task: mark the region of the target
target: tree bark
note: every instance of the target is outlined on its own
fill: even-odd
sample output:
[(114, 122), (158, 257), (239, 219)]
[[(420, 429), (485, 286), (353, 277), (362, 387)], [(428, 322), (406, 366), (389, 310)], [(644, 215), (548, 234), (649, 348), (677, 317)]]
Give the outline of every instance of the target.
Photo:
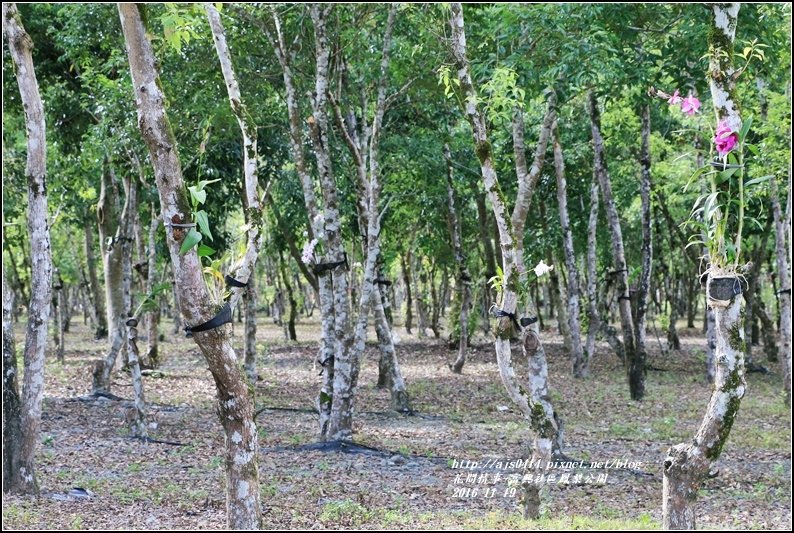
[(590, 91), (588, 101), (594, 150), (594, 167), (597, 175), (610, 229), (612, 244), (614, 274), (617, 284), (617, 295), (623, 338), (624, 362), (627, 371), (631, 398), (638, 401), (643, 398), (645, 391), (645, 363), (644, 352), (636, 350), (634, 323), (631, 306), (628, 281), (628, 270), (625, 257), (622, 233), (619, 216), (613, 195), (611, 182), (606, 163), (604, 144), (601, 134), (599, 109), (595, 93)]
[[(491, 145), (488, 139), (485, 118), (480, 111), (477, 102), (477, 93), (471, 77), (467, 55), (462, 4), (452, 2), (450, 22), (452, 37), (452, 54), (458, 69), (458, 77), (465, 107), (465, 113), (472, 129), (473, 141), (481, 169), (483, 182), (491, 203), (499, 235), (503, 265), (503, 278), (501, 300), (501, 310), (504, 316), (499, 319), (496, 330), (495, 348), (501, 377), (509, 396), (527, 418), (535, 435), (532, 461), (545, 465), (551, 458), (553, 443), (559, 429), (549, 399), (547, 386), (548, 372), (544, 350), (537, 333), (532, 327), (519, 327), (524, 352), (529, 361), (529, 391), (519, 384), (512, 363), (510, 340), (515, 332), (514, 325), (517, 320), (518, 290), (521, 279), (526, 276), (522, 261), (522, 254), (516, 255), (515, 248), (523, 244), (515, 234), (504, 201), (493, 162)], [(528, 518), (539, 518), (540, 484), (525, 485), (524, 504), (524, 515)], [(523, 205), (524, 201), (520, 199), (517, 204)]]
[(599, 315), (597, 300), (598, 296), (597, 285), (597, 242), (596, 238), (599, 204), (599, 191), (597, 175), (594, 168), (592, 184), (590, 190), (590, 210), (588, 222), (586, 267), (587, 275), (588, 326), (588, 330), (583, 360), (583, 368), (587, 370), (594, 355), (596, 336), (601, 326), (602, 321)]
[(413, 306), (411, 286), (412, 281), (411, 262), (411, 252), (409, 249), (405, 254), (401, 255), (402, 271), (406, 295), (405, 298), (406, 302), (405, 306), (406, 310), (404, 325), (406, 331), (410, 336), (411, 332), (413, 319)]
[(131, 431), (132, 435), (141, 438), (146, 438), (148, 434), (146, 415), (146, 408), (140, 364), (139, 359), (139, 352), (137, 344), (137, 329), (138, 321), (137, 317), (130, 317), (125, 323), (127, 330), (127, 338), (129, 366), (131, 373), (134, 395), (134, 411), (130, 421)]
[[(771, 181), (770, 193), (775, 229), (775, 251), (777, 274), (780, 284), (777, 292), (777, 296), (780, 308), (779, 345), (778, 351), (781, 361), (781, 367), (784, 379), (784, 384), (789, 404), (791, 404), (791, 385), (792, 377), (791, 370), (792, 334), (791, 279), (791, 268), (787, 248), (792, 245), (789, 241), (787, 245), (787, 229), (786, 222), (782, 213), (779, 198), (777, 181), (775, 177)], [(789, 193), (789, 209), (790, 207), (790, 191)]]
[(286, 339), (293, 341), (297, 340), (295, 325), (297, 313), (297, 304), (294, 297), (292, 285), (291, 285), (286, 267), (286, 262), (280, 253), (279, 258), (280, 271), (283, 283), (287, 292), (288, 301), (290, 306), (288, 320), (286, 326)]
[(5, 269), (3, 269), (3, 373), (3, 490), (8, 493), (19, 476), (21, 445), (23, 441), (23, 434), (21, 425), (22, 407), (17, 380), (18, 370), (16, 350), (13, 332), (13, 321), (14, 295), (6, 281)]
[(97, 210), (100, 221), (100, 235), (108, 245), (104, 258), (110, 346), (103, 360), (97, 361), (93, 393), (110, 392), (112, 381), (111, 376), (119, 354), (127, 347), (124, 339), (126, 332), (125, 321), (131, 311), (132, 259), (132, 218), (137, 209), (137, 184), (128, 177), (124, 177), (125, 201), (123, 210), (117, 224), (114, 224), (115, 216), (111, 215), (109, 219), (105, 218), (107, 214), (115, 212), (115, 182), (113, 169), (109, 166), (109, 171), (103, 174), (102, 190), (108, 194), (104, 199), (100, 193), (100, 204)]
[(125, 225), (119, 218), (119, 203), (117, 186), (109, 169), (109, 163), (106, 157), (104, 162), (101, 180), (100, 196), (96, 208), (104, 274), (105, 288), (105, 305), (108, 328), (109, 343), (112, 343), (119, 319), (122, 314), (122, 263), (124, 259), (122, 251), (124, 234), (120, 233), (120, 228)]
[[(146, 314), (147, 345), (146, 360), (147, 364), (153, 368), (158, 368), (160, 363), (159, 354), (159, 333), (158, 328), (161, 314), (160, 309), (160, 296), (155, 296), (156, 307)], [(152, 215), (148, 237), (148, 259), (146, 290), (146, 294), (149, 295), (153, 294), (157, 267), (156, 238), (156, 231), (162, 221), (157, 217), (154, 204), (152, 204)]]
[[(716, 367), (714, 387), (706, 413), (699, 429), (692, 442), (676, 445), (669, 450), (663, 469), (663, 528), (668, 529), (695, 529), (694, 507), (699, 487), (708, 474), (711, 463), (718, 459), (729, 434), (745, 391), (744, 366), (745, 341), (743, 323), (743, 295), (735, 293), (734, 287), (742, 285), (736, 274), (713, 269), (716, 258), (711, 257), (712, 268), (707, 279), (706, 291), (708, 303), (714, 311), (716, 338), (715, 361)], [(734, 131), (740, 131), (741, 123), (737, 103), (733, 96), (733, 47), (739, 4), (711, 4), (712, 16), (709, 33), (710, 77), (713, 101), (718, 120), (727, 120)], [(718, 289), (726, 285), (731, 288), (731, 297)]]
[(563, 236), (563, 250), (568, 277), (567, 284), (567, 301), (568, 327), (570, 332), (571, 344), (570, 358), (574, 377), (580, 378), (588, 376), (588, 364), (581, 345), (581, 330), (579, 318), (579, 280), (567, 203), (567, 186), (565, 174), (563, 153), (560, 141), (556, 120), (553, 125), (553, 144), (554, 160), (557, 183), (557, 196), (560, 220)]
[[(24, 374), (20, 418), (21, 434), (13, 436), (20, 438), (14, 447), (13, 463), (10, 471), (11, 483), (3, 486), (14, 493), (39, 494), (34, 462), (36, 448), (39, 438), (44, 386), (45, 351), (47, 342), (47, 331), (52, 295), (52, 265), (46, 189), (46, 148), (45, 117), (32, 58), (33, 43), (23, 26), (16, 5), (12, 3), (4, 3), (2, 7), (4, 31), (12, 60), (24, 110), (27, 138), (27, 149), (26, 174), (28, 189), (28, 201), (27, 222), (31, 262), (31, 286), (24, 354)], [(4, 324), (6, 321), (6, 305), (4, 300)]]
[[(190, 205), (175, 141), (165, 110), (165, 96), (160, 87), (154, 55), (136, 4), (118, 4), (138, 111), (139, 126), (152, 160), (163, 218), (168, 224), (166, 239), (170, 254), (183, 317), (188, 324), (203, 324), (219, 312), (220, 302), (212, 302), (203, 279), (200, 259), (194, 249), (180, 255), (181, 242), (186, 232), (175, 224), (186, 224), (190, 217)], [(228, 527), (232, 529), (256, 529), (262, 526), (259, 498), (259, 478), (257, 464), (257, 433), (254, 421), (254, 404), (230, 342), (228, 325), (218, 328), (193, 333), (193, 337), (206, 359), (218, 391), (218, 415), (225, 432), (227, 513)], [(236, 272), (236, 280), (246, 283), (250, 271)], [(256, 197), (254, 189), (248, 191), (249, 198)], [(248, 208), (255, 208), (256, 204), (250, 203)]]
[(634, 318), (635, 354), (633, 360), (627, 360), (630, 366), (629, 373), (630, 383), (636, 383), (637, 399), (641, 399), (644, 393), (645, 363), (647, 357), (646, 340), (646, 318), (652, 271), (652, 253), (653, 247), (651, 221), (651, 163), (650, 140), (651, 133), (650, 112), (650, 105), (646, 103), (642, 106), (641, 115), (641, 148), (640, 153), (641, 175), (641, 185), (640, 189), (641, 201), (642, 247), (641, 245), (642, 261), (641, 271), (636, 296), (636, 312)]
[(54, 268), (53, 272), (54, 314), (55, 315), (54, 340), (56, 348), (56, 358), (58, 362), (64, 363), (64, 338), (65, 326), (64, 321), (66, 312), (64, 308), (66, 303), (64, 296), (64, 285), (59, 272), (59, 268)]
[(449, 146), (444, 144), (444, 155), (447, 166), (447, 200), (449, 227), (455, 261), (458, 269), (456, 280), (456, 295), (458, 300), (459, 310), (458, 354), (451, 368), (454, 373), (461, 374), (465, 363), (468, 345), (468, 319), (471, 303), (471, 279), (466, 262), (466, 257), (463, 250), (460, 220), (455, 205), (455, 199), (453, 181), (453, 171)]
[[(326, 24), (333, 7), (311, 4), (310, 13), (314, 28), (315, 42), (315, 65), (316, 69), (315, 88), (312, 97), (312, 114), (308, 120), (324, 202), (324, 242), (326, 249), (325, 261), (339, 263), (346, 259), (342, 238), (337, 185), (333, 173), (328, 134), (329, 130), (327, 108), (330, 54)], [(324, 275), (331, 277), (333, 296), (333, 335), (334, 359), (333, 392), (331, 399), (331, 410), (327, 431), (323, 436), (327, 441), (352, 438), (352, 426), (356, 359), (351, 328), (348, 273), (346, 269), (336, 268)]]
[[(296, 91), (292, 76), (292, 62), (294, 53), (287, 47), (281, 27), (281, 21), (274, 6), (270, 10), (274, 25), (275, 31), (271, 32), (265, 25), (260, 26), (265, 33), (273, 48), (282, 70), (288, 112), (291, 152), (304, 196), (304, 202), (309, 219), (310, 236), (323, 237), (325, 233), (324, 215), (319, 211), (313, 181), (308, 171), (303, 150), (304, 141)], [(323, 381), (317, 402), (321, 438), (325, 438), (328, 433), (331, 416), (334, 384), (335, 364), (335, 340), (334, 331), (336, 303), (334, 297), (332, 277), (327, 273), (315, 277), (317, 281), (321, 318), (321, 340), (318, 352), (318, 361), (323, 370)]]

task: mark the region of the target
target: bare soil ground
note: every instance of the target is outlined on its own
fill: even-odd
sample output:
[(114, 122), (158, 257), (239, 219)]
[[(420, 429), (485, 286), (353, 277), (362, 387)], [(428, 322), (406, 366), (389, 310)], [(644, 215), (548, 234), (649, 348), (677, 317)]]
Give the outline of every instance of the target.
[[(511, 404), (500, 381), (492, 345), (478, 339), (462, 375), (453, 375), (446, 366), (453, 356), (441, 339), (416, 339), (399, 328), (398, 355), (417, 417), (389, 412), (389, 393), (377, 389), (377, 352), (368, 345), (357, 397), (356, 442), (375, 449), (324, 451), (307, 446), (317, 441), (317, 420), (312, 410), (320, 382), (319, 369), (314, 363), (318, 326), (310, 322), (299, 327), (299, 343), (283, 342), (280, 329), (263, 317), (259, 326), (260, 355), (256, 405), (269, 408), (259, 413), (261, 491), (266, 528), (296, 528), (629, 529), (659, 529), (661, 518), (661, 463), (668, 448), (693, 436), (707, 404), (710, 389), (703, 379), (704, 338), (696, 331), (682, 330), (682, 351), (663, 355), (652, 336), (651, 364), (661, 370), (648, 371), (646, 401), (631, 402), (622, 365), (605, 344), (600, 344), (588, 380), (573, 380), (560, 338), (547, 330), (543, 337), (549, 359), (552, 401), (565, 422), (566, 454), (589, 462), (634, 461), (640, 468), (601, 469), (592, 474), (608, 474), (606, 483), (550, 483), (543, 518), (535, 523), (522, 520), (507, 480), (508, 471), (482, 468), (483, 462), (526, 458), (532, 439), (527, 424)], [(89, 392), (91, 362), (102, 354), (105, 343), (91, 340), (89, 330), (75, 317), (67, 342), (66, 364), (49, 361), (38, 472), (42, 493), (41, 498), (4, 497), (2, 527), (18, 529), (166, 529), (225, 528), (223, 435), (214, 410), (214, 388), (208, 369), (193, 341), (170, 333), (160, 347), (164, 353), (163, 376), (145, 378), (146, 397), (151, 406), (152, 437), (182, 445), (142, 442), (128, 437), (126, 402), (76, 400)], [(698, 504), (699, 527), (711, 529), (791, 529), (791, 425), (777, 363), (765, 363), (773, 373), (747, 375), (747, 393), (714, 477), (701, 489)], [(128, 373), (115, 375), (113, 392), (128, 399), (133, 394)], [(476, 470), (453, 468), (465, 461), (480, 462)], [(242, 324), (235, 324), (237, 345), (241, 344)], [(15, 328), (19, 342), (23, 334), (22, 323)]]

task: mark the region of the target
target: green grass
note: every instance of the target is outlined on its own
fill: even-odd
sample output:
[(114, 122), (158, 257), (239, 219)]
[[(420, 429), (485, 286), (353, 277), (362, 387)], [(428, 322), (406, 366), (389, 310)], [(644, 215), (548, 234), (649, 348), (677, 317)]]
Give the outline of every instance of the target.
[(330, 502), (324, 505), (323, 509), (320, 515), (320, 521), (337, 525), (343, 523), (346, 525), (355, 526), (367, 521), (373, 515), (372, 511), (357, 503), (349, 499), (347, 500)]
[(516, 512), (495, 511), (480, 515), (469, 511), (453, 511), (445, 513), (433, 513), (427, 512), (414, 515), (403, 511), (389, 510), (372, 510), (369, 514), (379, 517), (374, 527), (405, 526), (426, 529), (432, 528), (439, 529), (484, 530), (643, 530), (661, 529), (660, 523), (655, 522), (648, 514), (642, 514), (633, 519), (618, 518), (620, 511), (599, 506), (602, 513), (610, 516), (601, 517), (582, 516), (552, 517), (545, 516), (537, 520), (525, 520)]

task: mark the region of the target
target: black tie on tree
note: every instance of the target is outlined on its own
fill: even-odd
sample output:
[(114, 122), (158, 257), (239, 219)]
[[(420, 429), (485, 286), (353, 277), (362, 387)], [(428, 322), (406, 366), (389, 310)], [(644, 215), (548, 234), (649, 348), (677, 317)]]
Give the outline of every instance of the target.
[(221, 326), (232, 321), (232, 314), (230, 305), (227, 301), (224, 305), (212, 319), (196, 326), (187, 326), (184, 328), (187, 337), (191, 337), (193, 333), (207, 331)]
[(243, 288), (248, 286), (248, 283), (244, 283), (237, 280), (233, 278), (229, 275), (227, 274), (225, 277), (225, 282), (227, 287), (234, 287)]
[(511, 319), (511, 321), (516, 327), (519, 331), (528, 326), (538, 321), (538, 317), (522, 317), (519, 321), (514, 313), (507, 312), (494, 306), (492, 309), (493, 316), (498, 318), (503, 317), (507, 317)]
[(346, 270), (348, 267), (348, 260), (346, 252), (344, 252), (343, 258), (341, 261), (326, 263), (322, 263), (314, 265), (313, 269), (314, 275), (320, 275), (327, 271), (329, 271), (341, 266), (345, 266)]

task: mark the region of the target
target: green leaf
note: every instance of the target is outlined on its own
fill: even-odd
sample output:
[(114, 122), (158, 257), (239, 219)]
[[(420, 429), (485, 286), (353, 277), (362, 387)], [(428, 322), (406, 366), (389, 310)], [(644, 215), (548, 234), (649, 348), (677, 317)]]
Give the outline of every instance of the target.
[(747, 135), (749, 131), (753, 121), (753, 117), (751, 115), (743, 122), (741, 130), (739, 134), (739, 138), (740, 142), (743, 142)]
[(199, 257), (206, 257), (210, 256), (216, 252), (216, 250), (204, 244), (200, 244), (197, 251)]
[(202, 234), (198, 232), (192, 227), (182, 242), (180, 250), (180, 255), (184, 255), (186, 253), (202, 240)]
[(719, 207), (719, 205), (715, 205), (719, 193), (716, 192), (709, 195), (704, 204), (703, 213), (703, 221), (710, 221), (714, 213)]
[(195, 213), (195, 218), (198, 225), (202, 234), (204, 234), (212, 242), (213, 238), (209, 228), (208, 215), (203, 209)]
[(723, 183), (732, 177), (739, 169), (737, 168), (729, 168), (721, 172), (720, 172), (717, 178), (717, 184)]
[(683, 189), (683, 192), (687, 192), (690, 185), (702, 174), (708, 170), (711, 166), (704, 166), (697, 169), (690, 177)]
[(775, 176), (773, 175), (767, 175), (761, 177), (755, 178), (744, 183), (744, 186), (747, 187), (768, 181), (769, 180)]
[(198, 186), (198, 190), (203, 191), (206, 185), (208, 185), (216, 182), (221, 181), (219, 177), (218, 179), (208, 180), (203, 180), (199, 181)]
[(749, 143), (745, 143), (745, 147), (756, 156), (760, 156), (760, 151), (756, 145)]
[(198, 204), (203, 204), (206, 199), (206, 191), (195, 186), (189, 186), (188, 188), (191, 195), (194, 201)]

